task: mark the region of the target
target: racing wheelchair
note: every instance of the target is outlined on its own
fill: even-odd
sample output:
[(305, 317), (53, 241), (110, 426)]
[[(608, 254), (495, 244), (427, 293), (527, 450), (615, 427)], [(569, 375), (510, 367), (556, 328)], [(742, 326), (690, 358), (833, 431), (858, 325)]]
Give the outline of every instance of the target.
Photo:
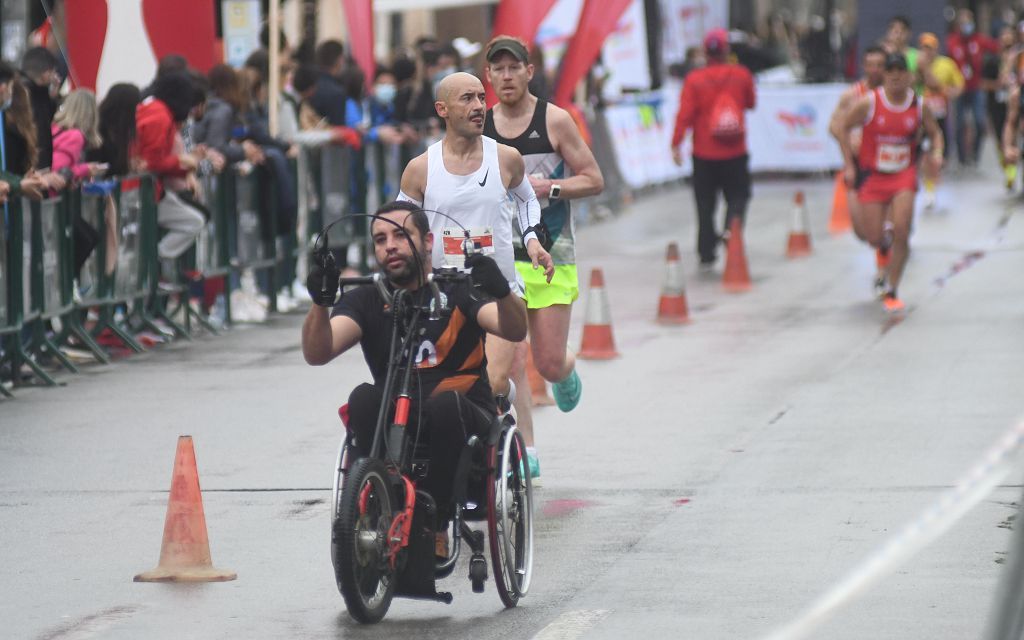
[[(427, 286), (411, 293), (404, 289), (389, 290), (382, 275), (340, 278), (341, 286), (373, 284), (394, 317), (383, 397), (368, 455), (358, 457), (348, 425), (336, 458), (332, 500), (331, 556), (337, 585), (350, 615), (360, 623), (378, 623), (386, 614), (394, 596), (452, 602), (451, 592), (437, 591), (437, 582), (454, 573), (464, 543), (470, 549), (469, 576), (474, 592), (483, 592), (488, 577), (485, 537), (498, 594), (506, 607), (514, 607), (529, 590), (532, 572), (533, 538), (533, 500), (524, 441), (514, 422), (507, 399), (497, 396), (494, 417), (486, 434), (470, 436), (460, 454), (453, 489), (451, 548), (446, 558), (435, 557), (435, 534), (446, 530), (447, 522), (439, 522), (437, 505), (430, 494), (416, 486), (429, 470), (429, 449), (417, 434), (408, 431), (417, 336), (422, 319), (451, 312), (437, 284), (445, 282), (470, 282), (468, 275), (449, 268), (427, 275)], [(343, 423), (347, 423), (347, 404), (338, 410)], [(471, 528), (469, 522), (486, 522), (486, 527)]]

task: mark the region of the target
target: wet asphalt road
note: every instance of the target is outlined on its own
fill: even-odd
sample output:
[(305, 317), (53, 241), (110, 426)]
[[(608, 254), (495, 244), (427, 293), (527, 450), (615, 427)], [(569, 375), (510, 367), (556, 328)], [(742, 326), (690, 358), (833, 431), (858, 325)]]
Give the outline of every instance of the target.
[[(1022, 415), (1024, 202), (1004, 196), (994, 175), (959, 175), (942, 186), (938, 211), (919, 214), (903, 294), (910, 308), (903, 322), (892, 322), (870, 296), (873, 256), (849, 235), (830, 237), (826, 230), (832, 183), (823, 179), (757, 182), (746, 233), (753, 292), (723, 293), (719, 273), (696, 273), (692, 194), (683, 186), (647, 194), (614, 220), (580, 229), (581, 279), (596, 265), (604, 270), (620, 359), (579, 364), (585, 399), (571, 415), (546, 407), (536, 413), (544, 486), (538, 490), (534, 588), (517, 609), (504, 611), (491, 583), (483, 595), (473, 594), (461, 568), (440, 587), (456, 594), (452, 605), (396, 600), (383, 624), (362, 628), (349, 619), (334, 585), (328, 549), (331, 468), (341, 432), (334, 410), (367, 372), (358, 352), (320, 369), (305, 366), (299, 350), (300, 313), (166, 348), (61, 379), (66, 387), (19, 389), (16, 401), (0, 401), (0, 637), (41, 639), (134, 638), (758, 638), (788, 621), (942, 495)], [(846, 604), (810, 638), (975, 638), (981, 635), (1009, 540), (1008, 519), (1021, 493), (1022, 466), (930, 547)], [(131, 576), (157, 564), (176, 436), (194, 435), (214, 564), (238, 572), (235, 582), (199, 585), (135, 584)], [(653, 323), (668, 240), (681, 241), (692, 325), (668, 328)], [(806, 190), (816, 253), (806, 260), (786, 261), (784, 251), (795, 189)], [(579, 345), (583, 304), (576, 306), (571, 341)]]

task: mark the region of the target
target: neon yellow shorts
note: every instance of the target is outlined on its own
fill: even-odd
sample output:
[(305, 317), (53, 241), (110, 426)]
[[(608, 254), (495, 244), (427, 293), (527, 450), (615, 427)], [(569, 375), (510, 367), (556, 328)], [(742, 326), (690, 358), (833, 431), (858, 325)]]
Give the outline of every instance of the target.
[(554, 274), (550, 284), (546, 280), (543, 269), (539, 267), (535, 270), (530, 262), (516, 261), (515, 266), (523, 280), (525, 288), (525, 300), (529, 309), (536, 309), (545, 308), (558, 304), (570, 304), (578, 298), (579, 290), (577, 268), (575, 264), (556, 265)]

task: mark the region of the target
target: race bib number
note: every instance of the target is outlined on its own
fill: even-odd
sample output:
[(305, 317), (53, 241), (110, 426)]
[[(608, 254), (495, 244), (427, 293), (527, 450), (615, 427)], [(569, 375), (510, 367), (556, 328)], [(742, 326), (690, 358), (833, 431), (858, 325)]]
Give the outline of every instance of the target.
[(909, 144), (879, 144), (876, 161), (876, 167), (878, 171), (886, 173), (896, 173), (905, 169), (910, 166), (911, 154), (911, 149)]
[(488, 256), (494, 254), (493, 235), (491, 226), (486, 228), (470, 229), (468, 239), (464, 230), (460, 228), (445, 228), (442, 233), (444, 260), (446, 265), (463, 268), (467, 251), (471, 253), (478, 252)]

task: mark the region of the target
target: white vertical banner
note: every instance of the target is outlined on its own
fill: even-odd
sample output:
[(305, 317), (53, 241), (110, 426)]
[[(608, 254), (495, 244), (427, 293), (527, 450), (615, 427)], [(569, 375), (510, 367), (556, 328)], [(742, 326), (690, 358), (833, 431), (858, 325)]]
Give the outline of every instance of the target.
[(226, 0), (222, 5), (223, 45), (225, 61), (230, 65), (237, 68), (243, 66), (248, 55), (260, 47), (259, 36), (261, 20), (261, 9), (259, 0)]
[(633, 0), (620, 19), (615, 29), (602, 46), (602, 60), (604, 68), (608, 75), (603, 87), (605, 99), (614, 100), (620, 96), (623, 89), (642, 90), (649, 90), (651, 82), (646, 23), (643, 0)]
[(545, 70), (550, 77), (554, 78), (570, 41), (576, 29), (583, 6), (583, 0), (556, 0), (551, 9), (540, 25), (535, 39), (543, 54)]
[(682, 62), (685, 58), (685, 52), (688, 47), (701, 46), (705, 32), (715, 28), (729, 28), (729, 0), (660, 0), (663, 25), (662, 52), (663, 62), (666, 66)]

